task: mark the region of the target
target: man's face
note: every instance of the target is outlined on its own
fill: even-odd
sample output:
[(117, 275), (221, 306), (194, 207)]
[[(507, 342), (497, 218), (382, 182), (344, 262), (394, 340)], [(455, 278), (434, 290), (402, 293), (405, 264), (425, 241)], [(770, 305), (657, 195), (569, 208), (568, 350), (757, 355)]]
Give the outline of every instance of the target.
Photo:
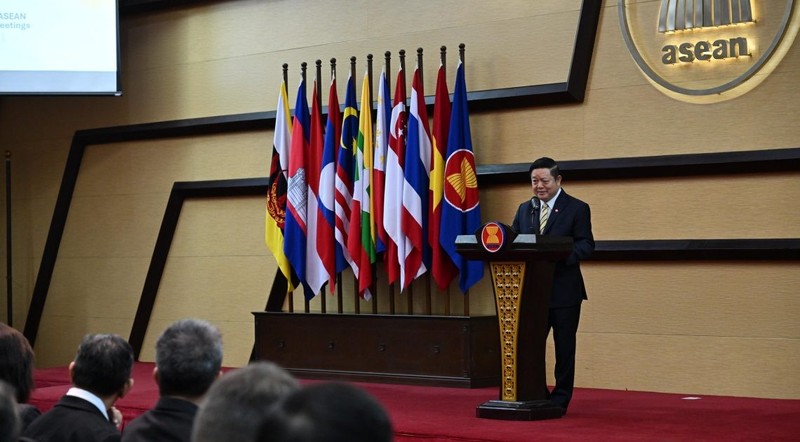
[(550, 169), (546, 168), (542, 168), (538, 169), (534, 169), (531, 173), (531, 184), (534, 195), (540, 200), (547, 202), (555, 196), (560, 187), (561, 177), (554, 178), (551, 174)]

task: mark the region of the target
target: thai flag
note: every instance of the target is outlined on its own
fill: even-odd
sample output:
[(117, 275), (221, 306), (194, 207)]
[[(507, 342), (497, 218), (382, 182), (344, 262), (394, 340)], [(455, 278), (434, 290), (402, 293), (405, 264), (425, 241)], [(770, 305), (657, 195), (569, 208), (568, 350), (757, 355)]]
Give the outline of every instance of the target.
[(424, 273), (427, 269), (423, 261), (426, 245), (427, 236), (424, 219), (427, 213), (428, 202), (429, 177), (431, 154), (431, 143), (428, 122), (427, 112), (419, 69), (415, 69), (412, 85), (410, 108), (410, 114), (408, 122), (408, 135), (405, 156), (404, 182), (402, 194), (403, 204), (403, 210), (401, 220), (401, 227), (406, 239), (406, 252), (404, 270), (401, 276), (401, 284), (403, 289), (407, 288), (415, 278)]

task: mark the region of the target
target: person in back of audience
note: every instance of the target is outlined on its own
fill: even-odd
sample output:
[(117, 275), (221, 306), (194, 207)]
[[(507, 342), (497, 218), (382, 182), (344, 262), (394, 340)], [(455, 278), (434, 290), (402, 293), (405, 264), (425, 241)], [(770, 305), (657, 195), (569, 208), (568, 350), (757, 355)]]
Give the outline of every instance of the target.
[(195, 319), (184, 319), (174, 323), (159, 336), (156, 343), (156, 365), (153, 371), (153, 375), (159, 387), (160, 398), (154, 408), (137, 417), (124, 428), (121, 442), (143, 442), (147, 441), (176, 442), (190, 442), (192, 427), (200, 402), (211, 385), (220, 375), (223, 356), (222, 336), (218, 329), (208, 322)]
[(15, 399), (16, 394), (13, 387), (0, 379), (0, 442), (16, 442), (20, 431), (20, 422), (17, 410), (17, 403)]
[(275, 405), (263, 421), (260, 428), (258, 442), (389, 442), (393, 440), (393, 432), (390, 420), (383, 406), (365, 391), (353, 385), (344, 383), (323, 383), (308, 386), (289, 395)]
[(271, 405), (283, 397), (299, 388), (299, 383), (290, 373), (272, 362), (259, 361), (242, 368), (226, 373), (212, 385), (200, 407), (193, 427), (192, 442), (255, 442), (260, 424)]
[(120, 441), (121, 414), (114, 407), (115, 402), (126, 395), (133, 386), (131, 375), (134, 359), (133, 349), (126, 340), (115, 334), (95, 334), (84, 337), (78, 348), (74, 361), (69, 364), (69, 374), (73, 385), (54, 407), (32, 422), (22, 435), (39, 442), (113, 442)]
[(35, 406), (27, 403), (34, 388), (34, 379), (33, 375), (34, 365), (34, 352), (27, 339), (17, 330), (5, 324), (0, 321), (0, 379), (8, 383), (15, 391), (16, 405), (21, 424), (22, 431), (35, 419), (42, 414)]

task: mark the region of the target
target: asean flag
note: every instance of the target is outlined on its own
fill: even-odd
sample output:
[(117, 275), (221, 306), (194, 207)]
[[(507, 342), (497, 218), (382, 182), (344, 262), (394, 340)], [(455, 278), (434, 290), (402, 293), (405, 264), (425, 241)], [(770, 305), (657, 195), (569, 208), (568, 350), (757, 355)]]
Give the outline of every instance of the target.
[(442, 206), (442, 216), (440, 228), (440, 243), (459, 270), (459, 288), (464, 293), (483, 277), (483, 265), (481, 261), (467, 260), (455, 251), (456, 236), (463, 234), (473, 234), (481, 225), (477, 176), (472, 146), (467, 101), (467, 94), (463, 63), (458, 64), (452, 107), (451, 119), (444, 173), (444, 198), (445, 202)]

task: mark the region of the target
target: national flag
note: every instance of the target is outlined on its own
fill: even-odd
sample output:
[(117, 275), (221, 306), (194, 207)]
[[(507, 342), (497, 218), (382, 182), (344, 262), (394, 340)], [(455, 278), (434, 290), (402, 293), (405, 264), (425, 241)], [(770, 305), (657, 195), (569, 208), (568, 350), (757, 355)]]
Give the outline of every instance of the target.
[[(315, 81), (313, 91), (309, 143), (306, 160), (307, 202), (307, 235), (305, 269), (307, 283), (311, 291), (305, 294), (308, 300), (319, 293), (325, 283), (329, 280), (330, 276), (319, 252), (319, 237), (324, 242), (324, 233), (320, 231), (326, 224), (322, 217), (319, 204), (320, 181), (322, 170), (322, 159), (324, 144), (324, 135), (317, 81)], [(331, 239), (333, 239), (331, 230)]]
[(467, 91), (463, 64), (459, 63), (456, 76), (445, 167), (444, 196), (445, 202), (442, 206), (441, 232), (440, 243), (459, 270), (459, 288), (463, 293), (483, 277), (483, 265), (482, 261), (468, 260), (457, 253), (455, 249), (456, 236), (462, 234), (473, 234), (481, 224), (477, 176), (471, 138), (467, 99)]
[(309, 144), (310, 120), (306, 97), (305, 82), (301, 80), (296, 101), (289, 161), (287, 197), (287, 214), (284, 235), (284, 251), (296, 274), (304, 285), (304, 290), (308, 297), (311, 291), (306, 282), (306, 261), (307, 207), (306, 160), (306, 152)]
[(386, 165), (386, 158), (388, 149), (389, 133), (390, 106), (388, 86), (385, 69), (381, 71), (377, 101), (377, 110), (375, 138), (374, 163), (371, 197), (371, 212), (377, 234), (376, 241), (376, 253), (383, 253), (386, 249), (387, 236), (384, 225), (384, 212)]
[(408, 136), (406, 145), (404, 174), (405, 179), (402, 191), (403, 209), (401, 220), (401, 229), (406, 238), (406, 251), (404, 271), (401, 275), (401, 284), (403, 289), (407, 288), (415, 278), (421, 275), (427, 270), (424, 260), (427, 238), (424, 219), (427, 215), (431, 150), (431, 145), (426, 108), (420, 71), (416, 68), (413, 76), (410, 106), (410, 115), (408, 121)]
[(357, 147), (355, 153), (354, 180), (351, 218), (348, 236), (348, 250), (358, 271), (358, 292), (365, 300), (371, 297), (369, 288), (372, 283), (372, 270), (371, 266), (375, 261), (375, 232), (370, 213), (370, 185), (373, 166), (373, 140), (371, 103), (368, 77), (365, 73), (362, 89)]
[(268, 181), (265, 228), (265, 242), (272, 253), (280, 271), (287, 280), (287, 288), (289, 292), (293, 290), (292, 271), (290, 263), (284, 252), (284, 229), (286, 212), (287, 176), (290, 143), (291, 125), (286, 88), (286, 84), (282, 82), (276, 110), (272, 155), (270, 173)]
[(385, 187), (391, 190), (385, 194), (384, 205), (384, 226), (387, 236), (385, 262), (388, 285), (399, 281), (401, 272), (401, 265), (405, 263), (406, 249), (406, 241), (401, 229), (402, 197), (402, 191), (404, 180), (403, 166), (405, 161), (406, 112), (405, 107), (406, 94), (404, 72), (400, 70), (397, 77), (389, 130), (389, 147), (387, 153)]
[(319, 186), (319, 208), (322, 222), (318, 223), (317, 236), (317, 249), (330, 277), (329, 284), (331, 292), (335, 288), (335, 284), (337, 271), (335, 251), (338, 244), (335, 240), (335, 234), (336, 218), (335, 214), (336, 148), (339, 142), (341, 133), (341, 113), (338, 99), (336, 81), (335, 76), (331, 81), (328, 105), (328, 115), (322, 159), (321, 172)]
[(347, 249), (347, 244), (352, 202), (354, 156), (358, 135), (358, 116), (354, 78), (351, 75), (348, 79), (345, 95), (345, 105), (342, 120), (341, 137), (337, 157), (335, 185), (335, 212), (336, 220), (335, 236), (337, 244), (336, 251), (336, 273), (340, 273), (350, 265), (356, 273), (358, 268), (351, 265), (352, 259)]
[(431, 248), (431, 272), (433, 279), (440, 290), (445, 291), (457, 273), (457, 269), (452, 262), (450, 258), (440, 245), (441, 213), (444, 179), (444, 156), (447, 151), (447, 142), (451, 115), (451, 107), (447, 85), (444, 66), (439, 66), (435, 96), (432, 136), (433, 134), (432, 165), (430, 179), (428, 242)]

